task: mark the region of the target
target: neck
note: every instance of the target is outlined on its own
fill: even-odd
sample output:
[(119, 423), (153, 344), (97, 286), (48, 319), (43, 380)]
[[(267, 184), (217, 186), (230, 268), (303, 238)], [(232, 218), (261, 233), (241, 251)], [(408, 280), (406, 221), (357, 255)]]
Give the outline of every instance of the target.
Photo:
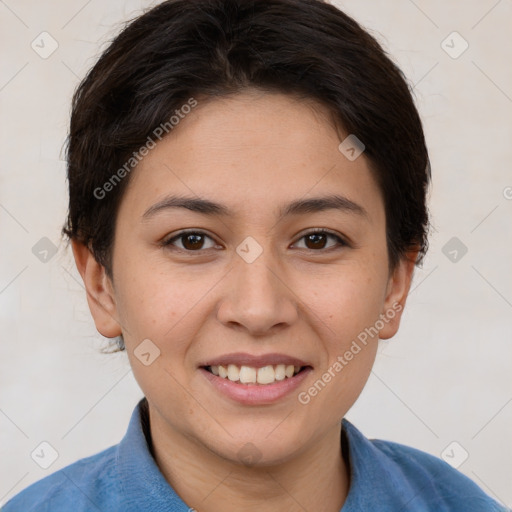
[(248, 466), (220, 457), (207, 448), (171, 429), (157, 413), (151, 414), (150, 427), (155, 461), (166, 479), (183, 501), (200, 512), (231, 511), (255, 512), (262, 510), (273, 512), (314, 510), (320, 512), (340, 512), (348, 493), (349, 474), (343, 458), (340, 443), (341, 421), (312, 444), (304, 449), (299, 456), (280, 464), (261, 466)]

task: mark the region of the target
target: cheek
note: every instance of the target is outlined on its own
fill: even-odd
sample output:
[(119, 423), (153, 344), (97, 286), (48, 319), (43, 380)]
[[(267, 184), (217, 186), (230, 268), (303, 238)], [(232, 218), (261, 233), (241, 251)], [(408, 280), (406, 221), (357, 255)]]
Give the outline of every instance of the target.
[(309, 294), (308, 306), (312, 307), (328, 328), (329, 337), (342, 344), (355, 337), (366, 328), (374, 324), (382, 311), (385, 296), (386, 280), (381, 273), (371, 273), (359, 271), (355, 266), (349, 270), (347, 269), (325, 282), (322, 291), (317, 291)]
[[(180, 415), (185, 416), (185, 411), (194, 409), (194, 402), (184, 390), (182, 383), (186, 381), (189, 368), (185, 365), (187, 352), (191, 340), (195, 338), (198, 323), (194, 319), (195, 307), (206, 290), (190, 281), (188, 283), (141, 266), (135, 270), (127, 264), (119, 275), (120, 285), (117, 290), (119, 315), (124, 327), (124, 337), (128, 355), (135, 379), (146, 396), (157, 397), (173, 396), (175, 405), (173, 416), (177, 422)], [(138, 358), (149, 352), (149, 362)], [(146, 347), (143, 352), (139, 347)]]
[(337, 281), (336, 286), (332, 285), (327, 293), (317, 295), (314, 308), (319, 314), (318, 326), (322, 343), (321, 349), (326, 353), (318, 370), (317, 379), (310, 387), (301, 390), (304, 394), (302, 403), (308, 402), (309, 412), (314, 416), (323, 417), (327, 415), (334, 422), (338, 421), (343, 414), (350, 409), (366, 384), (375, 360), (378, 346), (378, 338), (371, 329), (378, 320), (382, 305), (382, 292), (373, 285), (373, 280), (352, 278)]
[(329, 381), (330, 392), (324, 394), (324, 400), (342, 408), (350, 406), (362, 389), (370, 373), (377, 352), (378, 342), (375, 326), (382, 311), (386, 282), (386, 274), (382, 272), (370, 273), (354, 266), (349, 273), (338, 273), (337, 278), (331, 280), (323, 293), (317, 292), (310, 294), (310, 304), (319, 317), (318, 325), (321, 330), (320, 337), (324, 339), (323, 346), (327, 357), (322, 363), (321, 371), (325, 377), (325, 381)]
[(163, 273), (148, 265), (140, 264), (134, 264), (130, 265), (125, 263), (119, 275), (119, 285), (116, 292), (118, 312), (128, 332), (145, 337), (153, 336), (163, 341), (163, 337), (191, 310), (204, 294), (204, 287), (190, 278), (186, 278), (187, 272), (174, 272), (172, 276)]

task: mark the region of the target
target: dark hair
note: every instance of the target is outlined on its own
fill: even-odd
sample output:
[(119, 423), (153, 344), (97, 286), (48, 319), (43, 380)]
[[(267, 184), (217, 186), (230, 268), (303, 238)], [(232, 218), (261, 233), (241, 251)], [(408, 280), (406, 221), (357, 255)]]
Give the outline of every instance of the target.
[[(147, 142), (157, 127), (169, 122), (169, 117), (192, 98), (213, 98), (236, 93), (248, 88), (299, 95), (317, 101), (326, 107), (343, 131), (357, 136), (365, 145), (365, 154), (384, 198), (389, 261), (392, 269), (409, 250), (419, 249), (418, 265), (427, 251), (428, 219), (426, 195), (430, 179), (430, 165), (421, 122), (405, 77), (374, 38), (352, 19), (334, 6), (319, 0), (167, 0), (129, 23), (111, 43), (74, 93), (67, 149), (69, 192), (69, 212), (62, 234), (86, 244), (112, 278), (112, 251), (116, 214), (130, 175), (126, 165)], [(110, 182), (106, 201), (97, 192)]]

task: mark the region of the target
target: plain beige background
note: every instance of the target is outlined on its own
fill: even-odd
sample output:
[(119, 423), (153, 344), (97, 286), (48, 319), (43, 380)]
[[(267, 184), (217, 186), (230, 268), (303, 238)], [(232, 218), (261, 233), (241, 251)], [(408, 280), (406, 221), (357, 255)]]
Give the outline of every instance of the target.
[[(431, 156), (433, 183), (430, 204), (433, 224), (430, 251), (422, 269), (418, 268), (399, 335), (382, 344), (374, 370), (362, 395), (347, 416), (366, 436), (396, 441), (448, 459), (495, 498), (512, 507), (512, 171), (512, 66), (512, 1), (372, 0), (335, 2), (375, 36), (408, 76), (423, 120)], [(58, 238), (66, 212), (67, 195), (62, 147), (66, 136), (71, 93), (123, 22), (156, 3), (139, 0), (49, 0), (0, 0), (0, 151), (0, 324), (1, 328), (0, 361), (0, 503), (51, 472), (120, 441), (134, 406), (142, 394), (132, 376), (125, 354), (104, 355), (99, 352), (105, 341), (95, 330), (71, 253)], [(43, 442), (49, 443), (59, 455), (50, 467), (42, 470), (30, 456)]]

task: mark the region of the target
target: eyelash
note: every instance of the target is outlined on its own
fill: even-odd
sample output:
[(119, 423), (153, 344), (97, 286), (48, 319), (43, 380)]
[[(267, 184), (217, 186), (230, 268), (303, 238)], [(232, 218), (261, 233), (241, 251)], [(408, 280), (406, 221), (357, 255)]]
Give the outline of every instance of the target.
[[(324, 249), (304, 249), (313, 252), (329, 252), (332, 250), (340, 249), (342, 247), (348, 247), (349, 245), (344, 239), (337, 234), (329, 230), (322, 228), (315, 228), (303, 234), (298, 240), (299, 241), (312, 234), (325, 234), (337, 240), (338, 244), (335, 246)], [(200, 230), (184, 230), (171, 238), (161, 242), (161, 246), (169, 248), (173, 245), (173, 242), (186, 236), (192, 234), (204, 236), (213, 240), (211, 236)], [(198, 253), (206, 251), (210, 249), (187, 250), (177, 247), (173, 247), (172, 251), (175, 249), (179, 251), (190, 253)]]

